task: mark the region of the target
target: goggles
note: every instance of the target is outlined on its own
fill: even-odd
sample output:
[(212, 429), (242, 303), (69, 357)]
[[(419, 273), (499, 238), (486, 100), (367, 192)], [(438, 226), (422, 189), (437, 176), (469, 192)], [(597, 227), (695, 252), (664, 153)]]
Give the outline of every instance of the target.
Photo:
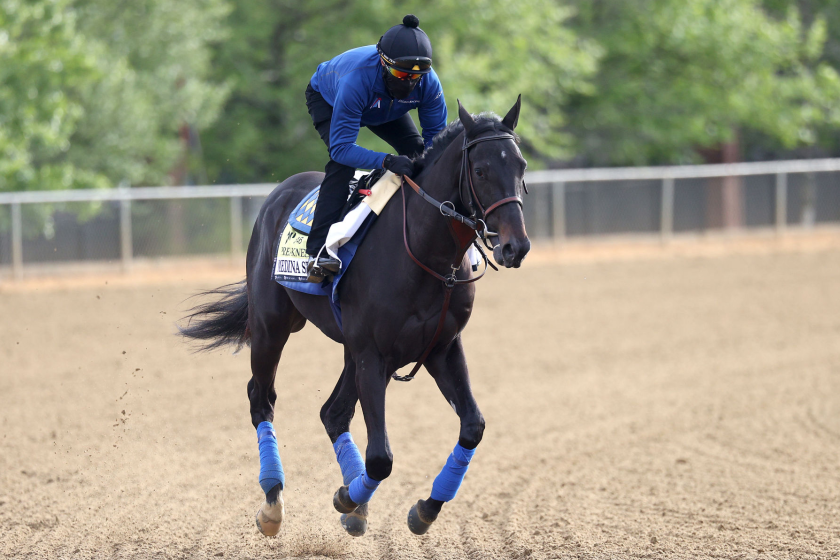
[(395, 60), (388, 57), (380, 52), (381, 59), (390, 74), (398, 79), (405, 80), (416, 80), (420, 78), (431, 71), (431, 59), (423, 57), (403, 57)]

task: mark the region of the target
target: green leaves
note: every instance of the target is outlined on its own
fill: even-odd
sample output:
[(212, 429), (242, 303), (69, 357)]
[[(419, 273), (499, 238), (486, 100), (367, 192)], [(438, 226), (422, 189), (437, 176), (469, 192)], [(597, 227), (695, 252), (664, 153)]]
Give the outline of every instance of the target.
[[(472, 111), (505, 112), (521, 92), (524, 98), (519, 130), (533, 168), (561, 159), (586, 164), (651, 164), (695, 161), (698, 149), (729, 141), (735, 134), (769, 146), (840, 145), (840, 33), (840, 13), (834, 0), (535, 0), (512, 2), (488, 0), (435, 0), (419, 5), (379, 0), (265, 0), (257, 3), (240, 0), (0, 0), (0, 190), (111, 187), (124, 180), (134, 184), (167, 184), (176, 165), (185, 160), (196, 180), (223, 182), (279, 181), (296, 172), (322, 168), (328, 156), (307, 115), (302, 93), (318, 64), (348, 49), (376, 42), (384, 31), (412, 10), (433, 42), (435, 68), (441, 78), (452, 120), (457, 97)], [(384, 143), (363, 129), (360, 144), (386, 151)], [(183, 125), (188, 124), (193, 153), (183, 161)]]
[(836, 71), (826, 64), (818, 62), (826, 35), (825, 23), (818, 18), (810, 27), (804, 27), (795, 9), (788, 9), (782, 19), (773, 19), (753, 0), (658, 0), (647, 2), (608, 0), (588, 7), (587, 17), (575, 21), (576, 29), (584, 36), (594, 39), (607, 50), (595, 79), (595, 95), (578, 97), (569, 104), (570, 131), (580, 142), (580, 153), (593, 164), (640, 164), (696, 160), (696, 149), (730, 141), (735, 131), (743, 129), (755, 130), (789, 148), (814, 141), (814, 128), (830, 117), (840, 98)]
[(62, 156), (69, 149), (71, 136), (84, 112), (80, 98), (72, 92), (79, 83), (96, 77), (95, 68), (84, 41), (76, 35), (75, 14), (67, 9), (67, 1), (20, 2), (5, 0), (0, 3), (0, 191), (39, 189), (46, 182), (65, 188), (73, 186), (81, 180), (95, 182), (96, 178), (86, 175), (83, 180), (73, 167), (61, 162)]
[(213, 121), (229, 90), (224, 84), (210, 84), (206, 79), (210, 64), (209, 42), (224, 39), (224, 21), (228, 8), (222, 0), (192, 0), (173, 3), (162, 0), (115, 2), (108, 0), (0, 0), (0, 190), (19, 190), (111, 187), (124, 180), (134, 184), (163, 184), (182, 151), (177, 131), (185, 122), (200, 129)]
[[(579, 39), (567, 23), (573, 11), (552, 0), (504, 3), (487, 0), (436, 0), (419, 5), (373, 1), (314, 0), (306, 3), (272, 0), (256, 4), (236, 1), (230, 18), (231, 38), (216, 48), (217, 79), (231, 78), (235, 90), (216, 124), (203, 136), (210, 177), (219, 176), (219, 182), (281, 180), (298, 171), (322, 169), (327, 160), (326, 150), (313, 128), (302, 95), (318, 64), (352, 48), (376, 43), (388, 28), (401, 22), (404, 15), (411, 11), (420, 18), (420, 27), (430, 36), (434, 50), (434, 66), (442, 81), (451, 120), (456, 117), (456, 98), (460, 98), (471, 111), (505, 112), (522, 92), (524, 116), (519, 122), (527, 151), (558, 157), (571, 155), (572, 138), (563, 129), (565, 122), (563, 103), (570, 94), (591, 92), (590, 77), (594, 74), (601, 49), (592, 41)], [(361, 131), (359, 143), (372, 149), (391, 150), (365, 129)]]
[(593, 92), (590, 80), (595, 73), (602, 50), (595, 42), (578, 38), (567, 24), (574, 10), (550, 0), (535, 0), (524, 3), (501, 3), (485, 0), (439, 1), (428, 8), (430, 25), (428, 31), (433, 37), (435, 48), (435, 65), (443, 84), (451, 115), (456, 115), (454, 102), (457, 97), (473, 112), (492, 110), (504, 114), (519, 94), (523, 94), (523, 115), (518, 132), (527, 140), (526, 146), (533, 152), (549, 157), (567, 157), (572, 155), (572, 140), (563, 129), (565, 122), (564, 105), (571, 94), (585, 95)]

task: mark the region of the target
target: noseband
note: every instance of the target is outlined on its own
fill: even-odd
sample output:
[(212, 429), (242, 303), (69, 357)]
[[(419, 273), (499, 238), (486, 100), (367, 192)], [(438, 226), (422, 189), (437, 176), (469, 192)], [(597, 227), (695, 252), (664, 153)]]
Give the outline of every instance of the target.
[[(458, 190), (463, 206), (469, 209), (470, 217), (457, 212), (452, 201), (439, 202), (428, 194), (415, 182), (404, 175), (401, 185), (403, 205), (403, 234), (405, 247), (410, 258), (425, 271), (444, 283), (444, 302), (440, 318), (432, 340), (409, 374), (405, 376), (399, 376), (394, 372), (391, 377), (398, 381), (411, 381), (428, 356), (438, 340), (443, 330), (452, 292), (456, 285), (475, 282), (484, 276), (489, 266), (496, 269), (475, 239), (481, 238), (487, 248), (493, 249), (489, 242), (489, 237), (497, 237), (498, 233), (489, 230), (485, 221), (488, 215), (503, 205), (514, 202), (522, 206), (523, 200), (517, 195), (496, 201), (485, 209), (482, 205), (473, 185), (468, 155), (469, 148), (481, 142), (510, 139), (515, 140), (513, 135), (506, 133), (478, 138), (468, 142), (465, 133), (458, 186)], [(422, 199), (439, 209), (440, 213), (454, 221), (447, 223), (456, 246), (456, 253), (450, 266), (451, 272), (445, 277), (424, 264), (414, 255), (409, 246), (407, 234), (407, 217), (405, 187), (407, 183)], [(485, 266), (481, 274), (475, 277), (461, 280), (457, 279), (456, 274), (470, 245), (475, 245), (484, 260)], [(468, 178), (467, 184), (463, 179), (465, 172)], [(481, 217), (477, 216), (476, 207), (481, 212)], [(465, 195), (465, 184), (470, 185)]]

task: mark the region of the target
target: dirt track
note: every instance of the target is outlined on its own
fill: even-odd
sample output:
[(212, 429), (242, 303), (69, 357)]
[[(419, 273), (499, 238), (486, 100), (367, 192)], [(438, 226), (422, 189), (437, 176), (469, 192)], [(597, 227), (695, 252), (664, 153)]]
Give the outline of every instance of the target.
[[(425, 538), (411, 535), (404, 524), (408, 507), (427, 492), (458, 436), (457, 419), (428, 376), (390, 387), (388, 426), (395, 458), (394, 472), (373, 498), (369, 534), (358, 540), (345, 535), (330, 502), (341, 476), (317, 415), (340, 370), (341, 351), (310, 326), (292, 338), (280, 366), (277, 428), (287, 480), (287, 522), (278, 539), (259, 536), (252, 519), (261, 499), (256, 441), (244, 389), (249, 376), (247, 353), (193, 356), (172, 333), (184, 298), (198, 287), (213, 287), (219, 279), (134, 286), (117, 283), (0, 292), (0, 556), (16, 558), (522, 558), (830, 558), (840, 556), (840, 250), (822, 252), (557, 264), (536, 260), (521, 270), (492, 274), (479, 284), (477, 308), (465, 337), (477, 398), (487, 420), (487, 431), (460, 492)], [(353, 430), (360, 447), (366, 441), (360, 413)]]

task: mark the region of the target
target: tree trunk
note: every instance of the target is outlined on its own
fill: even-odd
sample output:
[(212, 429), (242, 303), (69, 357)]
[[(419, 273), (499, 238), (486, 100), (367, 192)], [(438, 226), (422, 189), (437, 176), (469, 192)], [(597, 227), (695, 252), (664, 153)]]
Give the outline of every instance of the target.
[[(732, 177), (716, 177), (708, 179), (707, 186), (706, 223), (709, 228), (735, 229), (744, 226), (744, 197), (741, 177), (734, 176)], [(714, 164), (723, 163), (736, 163), (740, 158), (740, 148), (737, 130), (733, 136), (733, 140), (713, 148), (708, 148), (699, 150), (706, 163)]]

